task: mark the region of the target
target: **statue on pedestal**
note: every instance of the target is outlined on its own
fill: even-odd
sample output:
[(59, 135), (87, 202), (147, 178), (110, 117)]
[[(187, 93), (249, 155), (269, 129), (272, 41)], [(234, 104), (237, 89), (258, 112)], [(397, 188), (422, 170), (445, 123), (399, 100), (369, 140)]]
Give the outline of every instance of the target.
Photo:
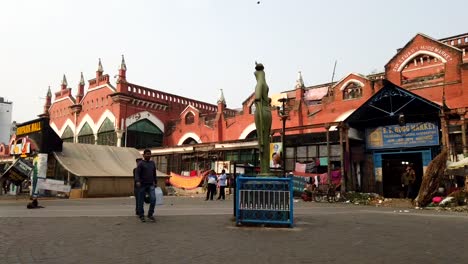
[(255, 89), (255, 122), (257, 133), (258, 140), (259, 144), (260, 160), (260, 174), (267, 175), (270, 171), (269, 163), (270, 159), (270, 136), (272, 120), (270, 101), (270, 99), (268, 96), (269, 88), (266, 82), (265, 78), (264, 65), (256, 63), (255, 71), (255, 75), (257, 82)]

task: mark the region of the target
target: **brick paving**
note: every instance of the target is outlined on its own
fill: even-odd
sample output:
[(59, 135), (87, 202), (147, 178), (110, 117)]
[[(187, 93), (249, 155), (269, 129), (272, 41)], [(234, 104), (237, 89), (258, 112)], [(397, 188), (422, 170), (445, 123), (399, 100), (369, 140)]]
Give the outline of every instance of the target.
[[(157, 223), (140, 223), (133, 214), (133, 200), (129, 198), (62, 200), (40, 201), (46, 208), (28, 211), (22, 201), (0, 201), (0, 263), (218, 263), (464, 263), (468, 255), (463, 246), (466, 242), (468, 214), (442, 213), (424, 210), (411, 210), (407, 212), (397, 209), (322, 203), (296, 203), (296, 228), (235, 227), (232, 217), (232, 201), (205, 201), (200, 197), (167, 197), (164, 205), (157, 208)], [(109, 213), (118, 210), (115, 214)]]

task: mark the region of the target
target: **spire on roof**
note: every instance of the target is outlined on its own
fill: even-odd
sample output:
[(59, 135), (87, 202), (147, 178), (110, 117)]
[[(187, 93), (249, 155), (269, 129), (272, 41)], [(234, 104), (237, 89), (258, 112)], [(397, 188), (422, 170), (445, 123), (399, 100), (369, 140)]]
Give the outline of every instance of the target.
[(223, 89), (220, 89), (220, 96), (217, 102), (217, 103), (221, 103), (226, 104), (225, 98), (223, 93)]
[(83, 78), (83, 74), (81, 71), (80, 83), (78, 84), (83, 85), (85, 85), (84, 76)]
[(50, 86), (48, 86), (47, 97), (51, 97), (52, 96)]
[(103, 72), (103, 68), (100, 57), (99, 59), (98, 68), (98, 72), (102, 72), (101, 73)]
[(125, 62), (124, 55), (122, 55), (122, 59), (120, 69), (123, 70), (127, 70), (126, 63)]
[(68, 86), (68, 85), (65, 74), (63, 76), (62, 85), (66, 87)]
[(298, 71), (298, 77), (296, 81), (296, 88), (303, 88), (304, 86), (304, 84), (301, 71)]

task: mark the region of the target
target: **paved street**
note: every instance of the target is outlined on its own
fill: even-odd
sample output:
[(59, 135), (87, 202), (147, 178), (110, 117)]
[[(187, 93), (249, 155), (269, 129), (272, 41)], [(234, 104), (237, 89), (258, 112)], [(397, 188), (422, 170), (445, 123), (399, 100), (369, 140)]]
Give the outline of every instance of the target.
[(295, 202), (295, 228), (274, 228), (236, 227), (232, 219), (232, 201), (205, 201), (200, 197), (165, 197), (165, 205), (157, 207), (157, 223), (140, 223), (133, 214), (134, 199), (128, 198), (115, 198), (68, 200), (43, 200), (39, 203), (46, 208), (31, 210), (25, 209), (26, 201), (0, 200), (0, 263), (255, 263), (465, 263), (468, 256), (466, 251), (468, 214), (397, 208), (381, 208), (344, 204)]

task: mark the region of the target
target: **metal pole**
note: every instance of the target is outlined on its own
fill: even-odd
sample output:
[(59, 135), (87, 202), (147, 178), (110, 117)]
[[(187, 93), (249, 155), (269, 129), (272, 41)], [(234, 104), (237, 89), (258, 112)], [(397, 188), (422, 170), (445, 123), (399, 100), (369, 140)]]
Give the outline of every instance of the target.
[(286, 120), (288, 116), (286, 110), (286, 105), (285, 105), (288, 99), (286, 98), (280, 98), (278, 101), (282, 103), (282, 107), (280, 111), (278, 111), (278, 115), (279, 113), (281, 120), (282, 118), (282, 129), (281, 133), (282, 151), (282, 158), (281, 156), (282, 162), (282, 168), (284, 178), (286, 175), (286, 164), (285, 145), (285, 130)]
[[(281, 156), (282, 154), (282, 161), (283, 175), (285, 178), (286, 174), (286, 163), (285, 146), (285, 131), (286, 117), (283, 117), (282, 120), (282, 131), (281, 135), (282, 147)], [(283, 104), (283, 110), (284, 108), (284, 102)]]
[(328, 125), (326, 125), (326, 132), (327, 150), (327, 181), (330, 186), (331, 182), (331, 169), (330, 152), (331, 150), (330, 145), (330, 141), (329, 130), (330, 126)]
[(339, 128), (340, 144), (340, 152), (341, 170), (341, 186), (340, 190), (341, 192), (345, 192), (345, 182), (344, 163), (344, 149), (343, 140), (344, 128), (342, 123)]

